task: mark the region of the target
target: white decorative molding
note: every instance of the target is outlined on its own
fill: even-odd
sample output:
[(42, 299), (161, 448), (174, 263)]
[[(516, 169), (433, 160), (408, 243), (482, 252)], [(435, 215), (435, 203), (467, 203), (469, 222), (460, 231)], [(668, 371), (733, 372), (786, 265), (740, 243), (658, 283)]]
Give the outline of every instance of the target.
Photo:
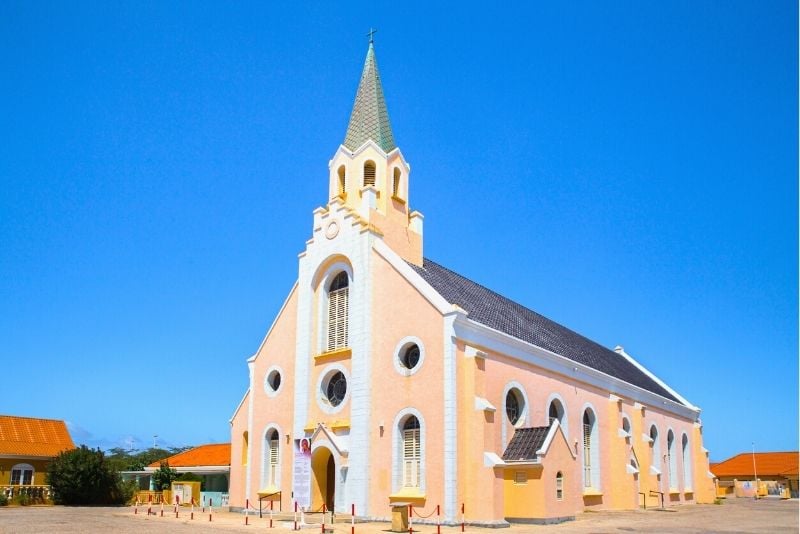
[(477, 396), (475, 396), (475, 410), (478, 411), (496, 412), (496, 407), (489, 401), (485, 398)]

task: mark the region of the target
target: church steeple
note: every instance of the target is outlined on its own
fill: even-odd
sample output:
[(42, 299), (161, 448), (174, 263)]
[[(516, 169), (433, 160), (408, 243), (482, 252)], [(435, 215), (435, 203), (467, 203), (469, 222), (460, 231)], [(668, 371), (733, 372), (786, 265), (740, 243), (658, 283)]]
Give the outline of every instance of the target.
[(422, 265), (422, 243), (423, 215), (409, 208), (409, 177), (411, 169), (400, 150), (395, 144), (376, 62), (371, 29), (369, 45), (345, 139), (329, 162), (329, 202), (326, 210), (346, 210), (349, 217), (382, 241), (404, 259), (416, 265)]
[(371, 139), (387, 153), (396, 147), (392, 132), (377, 65), (371, 31), (368, 50), (344, 142), (344, 146), (352, 150), (356, 150), (365, 142)]

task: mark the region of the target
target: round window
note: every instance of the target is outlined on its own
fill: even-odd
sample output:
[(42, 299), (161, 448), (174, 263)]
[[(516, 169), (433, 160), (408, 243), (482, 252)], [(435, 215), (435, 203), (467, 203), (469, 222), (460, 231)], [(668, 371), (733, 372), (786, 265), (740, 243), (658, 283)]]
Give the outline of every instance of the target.
[(410, 370), (417, 366), (420, 359), (420, 350), (418, 344), (411, 344), (403, 350), (400, 359), (401, 363), (405, 368)]
[(325, 397), (332, 406), (336, 407), (344, 400), (347, 390), (347, 382), (344, 375), (341, 371), (337, 371), (328, 378), (324, 387)]
[(279, 390), (282, 382), (282, 373), (280, 367), (274, 366), (267, 370), (264, 380), (264, 389), (268, 396), (275, 396)]
[(508, 418), (512, 425), (516, 425), (519, 420), (524, 406), (522, 398), (520, 394), (514, 389), (508, 391), (506, 398), (506, 413)]

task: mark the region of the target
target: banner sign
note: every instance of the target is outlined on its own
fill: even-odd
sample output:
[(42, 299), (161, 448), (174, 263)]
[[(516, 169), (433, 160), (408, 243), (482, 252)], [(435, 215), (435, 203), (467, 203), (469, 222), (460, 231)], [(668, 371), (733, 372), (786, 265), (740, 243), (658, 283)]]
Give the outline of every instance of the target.
[(310, 441), (308, 438), (294, 439), (295, 450), (293, 470), (293, 491), (294, 499), (300, 507), (310, 507), (311, 503), (311, 452)]

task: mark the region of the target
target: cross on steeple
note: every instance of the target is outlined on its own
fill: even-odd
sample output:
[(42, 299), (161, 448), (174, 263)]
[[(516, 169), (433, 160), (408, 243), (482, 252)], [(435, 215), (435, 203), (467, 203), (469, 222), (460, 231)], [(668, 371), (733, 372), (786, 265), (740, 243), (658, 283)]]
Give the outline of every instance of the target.
[(370, 30), (367, 35), (369, 38), (369, 42), (370, 44), (374, 43), (374, 33), (376, 33), (378, 31), (370, 27)]

